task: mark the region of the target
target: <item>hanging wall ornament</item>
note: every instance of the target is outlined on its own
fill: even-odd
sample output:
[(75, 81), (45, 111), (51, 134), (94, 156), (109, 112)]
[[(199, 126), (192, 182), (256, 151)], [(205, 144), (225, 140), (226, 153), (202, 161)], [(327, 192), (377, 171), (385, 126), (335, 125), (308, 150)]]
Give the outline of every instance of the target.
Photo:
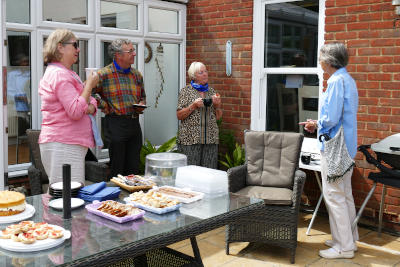
[(159, 101), (159, 99), (164, 89), (164, 85), (165, 81), (164, 76), (164, 53), (162, 44), (160, 43), (158, 47), (157, 47), (155, 59), (156, 67), (158, 73), (156, 81), (160, 85), (160, 89), (156, 97), (155, 106), (155, 108), (157, 108)]

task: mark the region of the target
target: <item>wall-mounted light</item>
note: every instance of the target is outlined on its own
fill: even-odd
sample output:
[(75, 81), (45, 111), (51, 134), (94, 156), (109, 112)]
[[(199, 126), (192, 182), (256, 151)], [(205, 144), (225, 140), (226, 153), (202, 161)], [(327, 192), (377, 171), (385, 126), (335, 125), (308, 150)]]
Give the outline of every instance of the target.
[(232, 42), (228, 40), (226, 43), (226, 74), (228, 77), (231, 76), (232, 72)]

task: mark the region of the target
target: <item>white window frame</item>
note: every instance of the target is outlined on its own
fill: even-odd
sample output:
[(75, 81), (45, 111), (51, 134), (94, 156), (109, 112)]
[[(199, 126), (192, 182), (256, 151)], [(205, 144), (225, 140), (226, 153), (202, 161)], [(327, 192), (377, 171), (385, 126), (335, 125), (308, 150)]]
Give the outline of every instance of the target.
[(178, 25), (179, 25), (177, 34), (167, 33), (153, 32), (149, 32), (148, 23), (144, 23), (144, 36), (147, 38), (160, 38), (176, 40), (176, 39), (180, 40), (184, 40), (186, 32), (186, 7), (180, 4), (162, 2), (150, 0), (146, 0), (144, 8), (144, 22), (148, 22), (149, 18), (149, 8), (154, 8), (167, 10), (174, 11), (178, 11)]
[(43, 0), (34, 1), (36, 4), (36, 8), (32, 8), (32, 0), (31, 1), (31, 9), (34, 9), (36, 12), (36, 22), (38, 27), (43, 28), (57, 29), (58, 28), (66, 28), (73, 31), (75, 34), (75, 31), (82, 31), (93, 32), (95, 29), (95, 22), (94, 18), (95, 14), (94, 7), (95, 7), (94, 2), (99, 0), (87, 0), (87, 24), (78, 24), (61, 22), (51, 21), (43, 21)]
[(142, 36), (143, 34), (143, 22), (144, 24), (143, 15), (143, 2), (140, 0), (117, 0), (119, 1), (111, 0), (105, 0), (103, 1), (125, 4), (136, 5), (137, 7), (138, 12), (137, 16), (138, 28), (137, 30), (123, 29), (118, 28), (102, 27), (101, 24), (101, 0), (96, 0), (95, 3), (95, 7), (96, 13), (94, 14), (99, 14), (99, 16), (96, 16), (96, 32), (102, 34), (109, 34), (113, 35), (117, 34), (122, 35), (127, 35), (131, 36), (133, 35)]
[[(267, 87), (267, 74), (305, 74), (318, 75), (319, 81), (319, 99), (321, 96), (323, 85), (323, 70), (319, 64), (315, 67), (299, 67), (293, 68), (279, 67), (265, 68), (264, 65), (265, 15), (265, 5), (272, 4), (284, 3), (302, 1), (300, 0), (254, 0), (253, 9), (253, 44), (252, 67), (251, 111), (251, 130), (266, 131), (266, 125)], [(318, 52), (324, 41), (325, 7), (325, 0), (319, 0), (318, 39)]]

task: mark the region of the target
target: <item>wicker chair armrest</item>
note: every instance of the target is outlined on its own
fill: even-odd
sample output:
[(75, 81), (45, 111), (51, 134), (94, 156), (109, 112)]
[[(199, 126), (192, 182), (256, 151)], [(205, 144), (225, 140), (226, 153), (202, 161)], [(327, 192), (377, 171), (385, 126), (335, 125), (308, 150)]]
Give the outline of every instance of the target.
[(228, 169), (227, 173), (228, 175), (228, 184), (229, 192), (236, 192), (245, 187), (246, 186), (247, 166), (248, 165), (241, 165)]
[(30, 186), (31, 194), (31, 195), (35, 195), (42, 194), (42, 188), (41, 175), (41, 171), (32, 165), (28, 169), (28, 177)]
[(97, 182), (108, 181), (109, 167), (104, 163), (92, 161), (86, 161), (85, 164), (85, 179), (89, 181), (97, 183)]
[(295, 175), (293, 188), (293, 192), (292, 199), (293, 207), (297, 207), (300, 205), (301, 197), (304, 186), (306, 179), (306, 173), (300, 170), (296, 170)]

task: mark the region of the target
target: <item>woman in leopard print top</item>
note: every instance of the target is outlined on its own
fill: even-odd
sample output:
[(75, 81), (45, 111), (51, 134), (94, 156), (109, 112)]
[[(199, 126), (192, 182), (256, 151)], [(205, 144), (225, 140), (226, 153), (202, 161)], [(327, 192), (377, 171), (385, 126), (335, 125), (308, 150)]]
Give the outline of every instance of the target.
[(212, 88), (208, 86), (208, 73), (204, 64), (200, 62), (194, 62), (189, 66), (188, 75), (192, 82), (181, 90), (179, 94), (177, 110), (177, 117), (181, 122), (179, 126), (178, 137), (177, 141), (179, 151), (187, 155), (188, 165), (196, 165), (217, 169), (218, 155), (219, 132), (217, 124), (217, 120), (222, 116), (221, 103), (221, 99), (218, 93)]

